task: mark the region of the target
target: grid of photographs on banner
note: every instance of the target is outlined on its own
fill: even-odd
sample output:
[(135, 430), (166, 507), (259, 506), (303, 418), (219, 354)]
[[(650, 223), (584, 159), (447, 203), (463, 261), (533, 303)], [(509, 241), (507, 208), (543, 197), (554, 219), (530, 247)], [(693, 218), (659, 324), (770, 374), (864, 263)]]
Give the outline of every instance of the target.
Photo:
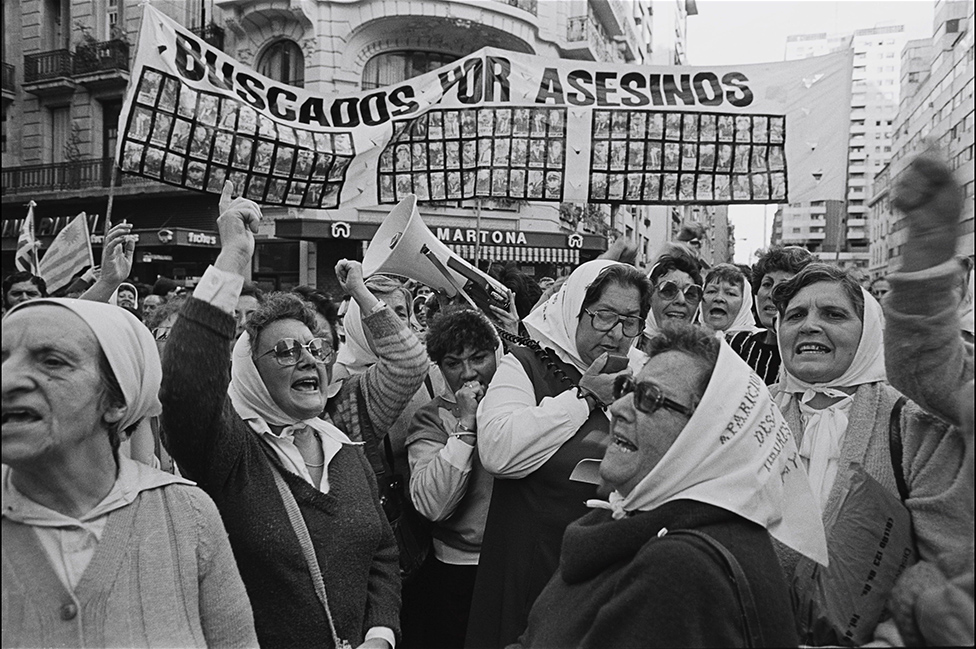
[(433, 110), (417, 118), (396, 124), (393, 138), (380, 155), (378, 171), (379, 197), (381, 203), (395, 203), (413, 192), (422, 201), (458, 200), (479, 197), (519, 199), (562, 200), (565, 170), (566, 108), (500, 108), (486, 107), (454, 110)]
[(736, 203), (785, 201), (787, 196), (785, 144), (785, 117), (781, 116), (615, 110), (598, 110), (593, 112), (589, 195), (592, 202), (619, 201), (630, 203), (665, 203), (698, 202)]
[(177, 77), (151, 68), (144, 68), (124, 133), (121, 167), (123, 171), (146, 176), (171, 184), (202, 191), (220, 193), (226, 179), (232, 181), (240, 195), (264, 204), (327, 208), (337, 208), (348, 165), (356, 153), (350, 133), (322, 133), (278, 124), (241, 102), (184, 86)]

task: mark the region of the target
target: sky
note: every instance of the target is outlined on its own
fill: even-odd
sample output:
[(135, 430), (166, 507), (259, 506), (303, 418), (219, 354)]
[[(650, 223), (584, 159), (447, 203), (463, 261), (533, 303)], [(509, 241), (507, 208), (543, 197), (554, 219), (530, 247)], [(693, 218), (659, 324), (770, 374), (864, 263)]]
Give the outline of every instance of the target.
[[(909, 39), (927, 38), (931, 36), (935, 0), (748, 0), (697, 0), (698, 15), (687, 17), (687, 44), (688, 64), (697, 66), (747, 64), (784, 60), (786, 37), (793, 34), (818, 33), (847, 33), (880, 25), (904, 25)], [(753, 251), (767, 246), (776, 206), (729, 206), (730, 221), (735, 225), (735, 263), (753, 263)]]

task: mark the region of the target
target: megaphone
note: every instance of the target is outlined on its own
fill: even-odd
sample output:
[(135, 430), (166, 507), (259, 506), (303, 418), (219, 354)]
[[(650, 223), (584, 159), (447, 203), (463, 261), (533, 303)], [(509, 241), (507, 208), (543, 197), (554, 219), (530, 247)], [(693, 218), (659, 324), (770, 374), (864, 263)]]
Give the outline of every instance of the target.
[(416, 206), (417, 196), (410, 194), (396, 205), (383, 222), (373, 238), (365, 254), (362, 266), (365, 278), (375, 274), (391, 274), (407, 276), (451, 297), (460, 295), (470, 304), (493, 316), (488, 306), (509, 310), (512, 298), (510, 289), (462, 259), (435, 237), (422, 220)]

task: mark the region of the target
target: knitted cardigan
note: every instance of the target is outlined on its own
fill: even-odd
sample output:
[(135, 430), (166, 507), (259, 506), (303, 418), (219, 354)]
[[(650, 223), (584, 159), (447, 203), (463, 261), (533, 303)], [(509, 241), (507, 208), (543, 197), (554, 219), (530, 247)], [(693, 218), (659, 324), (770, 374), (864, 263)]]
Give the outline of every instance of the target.
[[(227, 393), (230, 359), (226, 351), (236, 328), (232, 316), (197, 299), (189, 299), (172, 331), (164, 360), (162, 393), (165, 443), (185, 474), (192, 477), (212, 496), (223, 518), (254, 612), (256, 632), (262, 646), (330, 647), (332, 643), (325, 615), (315, 593), (306, 562), (274, 482), (275, 456), (234, 410)], [(283, 472), (307, 525), (326, 586), (332, 615), (340, 637), (358, 646), (371, 626), (389, 627), (397, 634), (400, 584), (396, 542), (378, 501), (375, 478), (361, 447), (344, 445), (328, 466), (330, 493), (324, 494), (288, 471)], [(335, 424), (355, 440), (374, 437), (388, 425), (422, 381), (428, 360), (419, 342), (387, 308), (365, 318), (382, 361), (360, 378), (346, 383), (329, 408)]]
[(150, 647), (244, 647), (257, 645), (251, 610), (228, 540), (213, 502), (196, 487), (176, 484), (141, 492), (132, 504), (109, 513), (106, 527), (92, 559), (73, 592), (68, 591), (54, 571), (31, 526), (2, 518), (2, 646), (7, 647)]
[(615, 521), (607, 510), (593, 511), (566, 528), (558, 570), (536, 601), (530, 613), (528, 627), (520, 641), (524, 647), (574, 647), (582, 649), (671, 647), (746, 646), (742, 609), (727, 568), (709, 552), (683, 537), (668, 535), (658, 538), (659, 530), (693, 529), (707, 534), (724, 546), (740, 564), (754, 599), (765, 644), (773, 647), (798, 646), (787, 586), (766, 530), (726, 510), (694, 501), (678, 500)]

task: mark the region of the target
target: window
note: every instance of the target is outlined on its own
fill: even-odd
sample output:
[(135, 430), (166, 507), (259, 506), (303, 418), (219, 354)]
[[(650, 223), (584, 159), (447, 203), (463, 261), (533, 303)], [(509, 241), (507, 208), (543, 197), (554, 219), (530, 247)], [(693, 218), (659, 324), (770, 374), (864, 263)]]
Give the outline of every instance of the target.
[(103, 157), (108, 158), (114, 156), (118, 135), (118, 122), (122, 104), (121, 100), (115, 100), (102, 103), (103, 127)]
[(58, 163), (65, 162), (67, 158), (66, 151), (68, 147), (70, 124), (70, 106), (63, 106), (61, 107), (52, 107), (49, 111), (49, 129), (51, 146), (48, 152), (48, 159), (49, 163)]
[(957, 19), (951, 19), (946, 21), (946, 33), (957, 33), (959, 30), (959, 25), (960, 21), (957, 17)]
[(279, 40), (269, 46), (260, 56), (257, 68), (261, 74), (289, 85), (300, 87), (304, 87), (304, 56), (296, 42), (289, 40)]
[(364, 67), (362, 81), (362, 89), (366, 90), (396, 84), (446, 65), (458, 59), (457, 55), (434, 52), (416, 51), (396, 51), (379, 54), (370, 59)]

